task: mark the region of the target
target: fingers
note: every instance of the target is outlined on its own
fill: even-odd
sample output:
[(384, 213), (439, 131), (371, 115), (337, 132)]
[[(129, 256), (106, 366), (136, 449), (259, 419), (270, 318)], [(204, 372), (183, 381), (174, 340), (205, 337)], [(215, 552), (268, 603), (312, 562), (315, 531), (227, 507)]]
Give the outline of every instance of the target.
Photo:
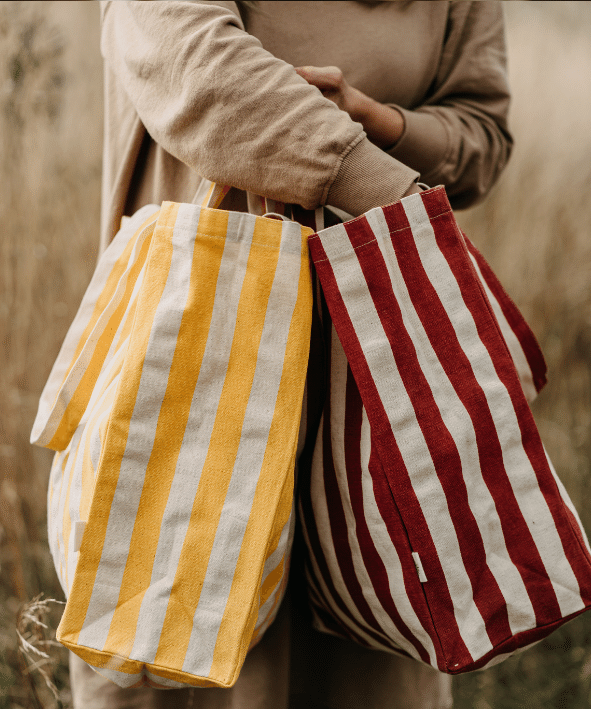
[(332, 66), (324, 67), (304, 66), (295, 68), (296, 73), (313, 85), (323, 91), (337, 91), (341, 89), (344, 81), (342, 72), (338, 67)]

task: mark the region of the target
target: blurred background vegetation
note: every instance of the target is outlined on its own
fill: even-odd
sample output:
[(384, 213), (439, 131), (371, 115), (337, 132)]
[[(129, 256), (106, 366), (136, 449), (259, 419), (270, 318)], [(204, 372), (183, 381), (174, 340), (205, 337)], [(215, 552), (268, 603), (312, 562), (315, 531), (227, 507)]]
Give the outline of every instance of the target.
[[(65, 651), (49, 643), (62, 609), (55, 604), (50, 611), (38, 603), (23, 615), (22, 606), (42, 592), (46, 598), (63, 599), (46, 544), (46, 489), (51, 453), (30, 446), (28, 440), (40, 392), (94, 267), (98, 238), (102, 131), (102, 86), (98, 2), (7, 2), (0, 3), (0, 656), (0, 709), (38, 708), (70, 705)], [(549, 365), (550, 382), (533, 407), (542, 438), (590, 533), (591, 511), (588, 501), (591, 479), (591, 2), (505, 2), (511, 83), (514, 95), (510, 121), (517, 144), (509, 166), (486, 202), (459, 215), (463, 227), (482, 250), (538, 335)], [(455, 709), (585, 709), (591, 706), (591, 614), (585, 614), (531, 649), (492, 669), (454, 679)], [(49, 657), (29, 651), (30, 661), (17, 651), (17, 619), (21, 636)], [(54, 682), (56, 698), (44, 678)]]

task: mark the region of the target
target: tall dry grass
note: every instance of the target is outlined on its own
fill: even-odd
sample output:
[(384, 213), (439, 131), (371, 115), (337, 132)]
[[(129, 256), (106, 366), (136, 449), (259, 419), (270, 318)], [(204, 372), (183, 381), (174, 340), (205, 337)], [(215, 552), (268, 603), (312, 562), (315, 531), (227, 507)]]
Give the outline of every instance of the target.
[[(27, 660), (17, 652), (16, 615), (22, 604), (40, 593), (62, 599), (46, 546), (45, 499), (50, 453), (30, 447), (28, 438), (39, 395), (63, 337), (93, 269), (98, 233), (101, 131), (101, 71), (98, 44), (98, 8), (94, 2), (4, 2), (0, 4), (0, 471), (0, 709), (56, 706), (57, 702), (38, 671), (27, 672)], [(483, 251), (537, 333), (549, 362), (550, 383), (535, 405), (535, 416), (552, 459), (591, 533), (591, 508), (587, 503), (591, 472), (591, 201), (588, 197), (591, 169), (591, 3), (581, 2), (506, 2), (511, 81), (514, 93), (512, 124), (516, 145), (511, 163), (486, 203), (460, 216), (464, 228)], [(591, 706), (591, 622), (584, 615), (532, 649), (495, 668), (454, 680), (457, 709), (582, 709)], [(19, 618), (21, 634), (55, 659), (53, 666), (38, 655), (43, 670), (53, 678), (63, 707), (69, 703), (65, 655), (45, 642), (49, 639), (39, 621), (55, 627), (58, 611), (52, 616), (37, 606)]]
[[(587, 531), (591, 533), (591, 222), (591, 2), (509, 2), (505, 4), (511, 85), (514, 95), (510, 119), (516, 145), (509, 165), (490, 197), (478, 207), (459, 216), (464, 229), (481, 248), (539, 338), (548, 363), (550, 382), (532, 407), (543, 439), (559, 474), (576, 505)], [(591, 706), (591, 618), (583, 615), (532, 649), (490, 670), (456, 679), (455, 688), (456, 706), (468, 709), (515, 709), (539, 707), (550, 709), (581, 709)]]
[[(99, 211), (102, 117), (102, 71), (98, 43), (98, 3), (60, 2), (4, 2), (0, 4), (0, 469), (0, 610), (0, 708), (55, 706), (55, 702), (39, 671), (27, 672), (28, 662), (17, 650), (15, 619), (21, 605), (41, 592), (48, 596), (63, 598), (47, 550), (45, 523), (46, 488), (51, 453), (30, 446), (28, 438), (40, 391), (95, 264)], [(65, 654), (54, 649), (56, 683), (68, 704)], [(26, 637), (38, 638), (40, 626), (32, 622), (22, 629)]]

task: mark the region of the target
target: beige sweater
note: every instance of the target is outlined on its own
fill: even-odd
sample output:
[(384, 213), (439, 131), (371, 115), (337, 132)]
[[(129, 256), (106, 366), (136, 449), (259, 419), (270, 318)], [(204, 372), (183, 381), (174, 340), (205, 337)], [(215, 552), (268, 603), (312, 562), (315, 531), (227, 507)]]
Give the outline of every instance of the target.
[[(119, 227), (120, 218), (147, 203), (191, 200), (202, 177), (308, 208), (328, 203), (354, 215), (400, 198), (420, 173), (428, 184), (444, 183), (454, 206), (467, 206), (486, 194), (508, 159), (512, 141), (505, 125), (509, 99), (506, 74), (502, 11), (498, 2), (404, 2), (261, 2), (242, 19), (234, 2), (102, 2), (102, 51), (105, 61), (106, 117), (103, 176), (102, 247), (107, 244)], [(339, 66), (348, 82), (377, 100), (400, 108), (405, 118), (404, 135), (391, 150), (382, 150), (369, 142), (362, 128), (295, 73), (294, 65)]]

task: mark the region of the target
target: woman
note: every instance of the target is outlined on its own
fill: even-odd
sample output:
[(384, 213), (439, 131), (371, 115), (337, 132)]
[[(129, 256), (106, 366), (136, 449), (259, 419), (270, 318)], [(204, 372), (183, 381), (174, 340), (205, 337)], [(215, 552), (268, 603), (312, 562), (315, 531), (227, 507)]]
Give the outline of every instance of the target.
[[(445, 184), (453, 207), (469, 206), (487, 193), (509, 157), (511, 142), (506, 125), (508, 103), (501, 5), (491, 2), (242, 2), (102, 2), (102, 50), (105, 60), (106, 111), (101, 249), (117, 231), (121, 218), (148, 203), (191, 201), (203, 178), (311, 209), (325, 203), (354, 216), (415, 191), (418, 177), (429, 184)], [(75, 707), (237, 707), (242, 709), (299, 707), (432, 709), (451, 706), (450, 678), (411, 660), (368, 650), (311, 630), (304, 612), (287, 602), (259, 645), (249, 654), (237, 683), (232, 689), (122, 690), (107, 682), (74, 657), (70, 666)], [(234, 191), (222, 207), (246, 210), (244, 193)]]

